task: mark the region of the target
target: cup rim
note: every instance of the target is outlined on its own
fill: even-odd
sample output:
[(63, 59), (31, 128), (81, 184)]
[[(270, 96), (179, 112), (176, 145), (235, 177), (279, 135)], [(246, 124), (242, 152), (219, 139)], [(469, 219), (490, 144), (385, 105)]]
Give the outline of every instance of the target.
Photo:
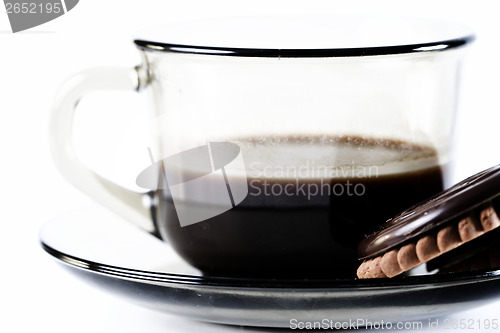
[(423, 43), (383, 46), (358, 47), (336, 48), (287, 49), (269, 48), (251, 48), (229, 47), (205, 46), (182, 44), (159, 42), (146, 39), (135, 39), (134, 43), (140, 50), (177, 53), (226, 56), (245, 57), (289, 58), (314, 58), (337, 57), (359, 57), (404, 54), (416, 53), (439, 52), (458, 48), (469, 44), (475, 40), (475, 35), (472, 33), (460, 37), (449, 39)]

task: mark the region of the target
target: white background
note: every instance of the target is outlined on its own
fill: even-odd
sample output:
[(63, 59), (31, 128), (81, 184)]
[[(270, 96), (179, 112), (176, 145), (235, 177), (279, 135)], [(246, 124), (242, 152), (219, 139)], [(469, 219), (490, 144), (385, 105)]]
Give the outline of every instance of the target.
[[(134, 32), (147, 26), (201, 17), (243, 15), (331, 12), (378, 14), (398, 14), (458, 21), (469, 25), (477, 34), (477, 41), (470, 50), (463, 79), (458, 130), (458, 179), (500, 162), (500, 154), (497, 147), (500, 103), (499, 98), (500, 54), (498, 8), (497, 1), (420, 0), (416, 1), (220, 1), (164, 0), (108, 1), (82, 0), (72, 11), (56, 20), (21, 33), (11, 34), (7, 16), (2, 10), (0, 14), (0, 134), (1, 170), (0, 174), (2, 230), (0, 234), (0, 301), (3, 306), (0, 322), (0, 331), (79, 332), (136, 332), (219, 331), (221, 327), (199, 324), (143, 309), (88, 285), (62, 270), (38, 245), (38, 229), (50, 219), (89, 205), (93, 202), (62, 179), (51, 160), (48, 145), (48, 119), (54, 95), (66, 77), (82, 69), (97, 66), (133, 66), (139, 63), (138, 54), (130, 40)], [(127, 178), (130, 174), (136, 175), (148, 161), (143, 125), (147, 107), (143, 97), (126, 94), (117, 99), (114, 95), (91, 97), (81, 105), (81, 133), (77, 132), (76, 143), (84, 160), (95, 169), (115, 180)], [(469, 315), (487, 316), (492, 307)]]

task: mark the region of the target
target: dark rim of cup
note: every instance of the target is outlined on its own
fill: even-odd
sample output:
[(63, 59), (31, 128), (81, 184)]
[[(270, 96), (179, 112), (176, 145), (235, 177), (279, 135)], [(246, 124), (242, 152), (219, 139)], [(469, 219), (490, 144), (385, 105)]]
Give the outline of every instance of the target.
[(475, 39), (474, 34), (464, 36), (446, 40), (424, 43), (400, 45), (370, 47), (348, 48), (303, 49), (280, 49), (240, 48), (201, 46), (176, 44), (164, 43), (140, 39), (133, 40), (138, 48), (147, 51), (153, 51), (195, 54), (227, 56), (252, 57), (289, 58), (313, 58), (336, 57), (356, 57), (384, 55), (441, 51), (457, 48), (470, 43)]

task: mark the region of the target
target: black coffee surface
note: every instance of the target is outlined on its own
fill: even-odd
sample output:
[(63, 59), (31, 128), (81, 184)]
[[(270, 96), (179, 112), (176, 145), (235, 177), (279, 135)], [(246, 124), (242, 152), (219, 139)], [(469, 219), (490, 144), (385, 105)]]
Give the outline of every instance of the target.
[(239, 205), (215, 217), (187, 226), (181, 226), (173, 203), (166, 190), (159, 191), (158, 222), (160, 232), (184, 259), (207, 275), (276, 278), (323, 278), (354, 277), (358, 265), (356, 248), (363, 237), (373, 232), (388, 219), (411, 206), (443, 190), (443, 168), (439, 165), (436, 152), (433, 148), (398, 141), (367, 139), (356, 137), (254, 137), (231, 140), (240, 146), (247, 170), (226, 170), (227, 174), (246, 175), (249, 193)]

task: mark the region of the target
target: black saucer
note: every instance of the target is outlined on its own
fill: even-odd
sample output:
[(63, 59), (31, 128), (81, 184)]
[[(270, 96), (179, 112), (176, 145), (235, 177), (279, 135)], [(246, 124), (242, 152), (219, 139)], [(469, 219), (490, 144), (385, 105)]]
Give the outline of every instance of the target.
[(480, 271), (465, 273), (409, 276), (389, 279), (347, 280), (269, 280), (244, 279), (212, 276), (204, 276), (184, 263), (166, 244), (128, 224), (119, 218), (99, 208), (88, 208), (49, 222), (41, 231), (40, 236), (43, 249), (60, 261), (69, 269), (86, 280), (94, 282), (110, 291), (119, 293), (144, 306), (165, 312), (203, 321), (225, 324), (268, 327), (290, 327), (292, 321), (301, 322), (321, 321), (327, 319), (332, 323), (356, 322), (362, 326), (363, 321), (380, 322), (399, 322), (419, 320), (427, 324), (431, 312), (433, 318), (461, 311), (493, 301), (500, 297), (500, 271)]

